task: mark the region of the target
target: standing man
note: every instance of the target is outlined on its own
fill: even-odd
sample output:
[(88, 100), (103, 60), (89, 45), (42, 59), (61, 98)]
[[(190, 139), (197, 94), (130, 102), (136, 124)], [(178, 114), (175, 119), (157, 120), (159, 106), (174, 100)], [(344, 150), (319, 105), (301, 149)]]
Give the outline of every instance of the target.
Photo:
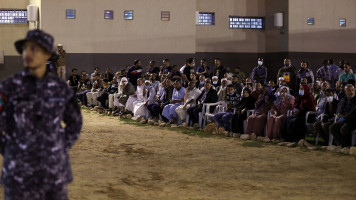
[(264, 65), (263, 67), (263, 60), (262, 58), (258, 58), (258, 66), (253, 69), (252, 76), (253, 81), (256, 83), (258, 82), (266, 84), (267, 76), (267, 69)]
[(339, 68), (339, 66), (334, 64), (334, 63), (333, 59), (329, 59), (328, 62), (328, 67), (331, 72), (332, 78), (332, 86), (334, 87), (337, 80), (338, 82), (339, 77), (337, 73), (337, 71)]
[(187, 58), (186, 67), (185, 67), (182, 75), (183, 83), (184, 81), (184, 86), (187, 86), (188, 85), (191, 80), (192, 82), (191, 74), (194, 74), (194, 68), (193, 68), (195, 64), (195, 62), (193, 58), (189, 58), (188, 60)]
[(280, 68), (277, 75), (277, 82), (279, 79), (279, 77), (283, 77), (286, 84), (290, 89), (290, 90), (294, 91), (296, 88), (296, 71), (294, 67), (291, 67), (291, 61), (289, 58), (285, 58), (287, 59), (284, 59), (284, 67)]
[(216, 58), (214, 62), (215, 63), (215, 67), (216, 67), (213, 73), (213, 76), (217, 76), (218, 78), (218, 83), (220, 84), (221, 79), (224, 78), (226, 72), (226, 68), (222, 65), (221, 64), (221, 60), (218, 58)]
[(328, 60), (324, 60), (323, 62), (323, 66), (321, 67), (317, 70), (316, 77), (322, 79), (323, 83), (325, 81), (329, 81), (331, 83), (332, 78), (332, 74), (328, 66)]
[(57, 61), (57, 72), (58, 76), (64, 80), (66, 80), (66, 52), (63, 48), (63, 46), (62, 44), (58, 44), (57, 48), (57, 52), (59, 56), (58, 60)]
[(209, 78), (211, 77), (211, 69), (207, 64), (207, 63), (206, 59), (202, 59), (200, 63), (201, 63), (201, 65), (197, 70), (196, 74), (197, 76), (204, 75), (204, 77)]
[(151, 76), (153, 75), (151, 74), (156, 74), (156, 79), (154, 79), (158, 81), (160, 80), (159, 78), (159, 74), (160, 70), (159, 67), (156, 66), (156, 62), (153, 60), (152, 59), (149, 63), (148, 71), (146, 73), (146, 80)]
[(344, 65), (344, 73), (340, 75), (339, 80), (341, 82), (346, 85), (346, 84), (350, 82), (348, 81), (353, 82), (353, 83), (355, 86), (356, 80), (355, 74), (353, 74), (351, 68), (351, 64), (348, 62), (347, 61)]
[(137, 79), (141, 78), (142, 76), (142, 70), (143, 72), (141, 65), (141, 61), (139, 60), (135, 60), (134, 63), (135, 64), (131, 67), (129, 69), (127, 73), (127, 78), (130, 80), (128, 80), (135, 88), (136, 90), (137, 86)]
[[(74, 94), (66, 82), (62, 80), (46, 68), (47, 61), (54, 57), (56, 53), (53, 47), (53, 37), (40, 30), (32, 30), (27, 33), (26, 38), (15, 43), (16, 50), (22, 55), (25, 70), (0, 83), (0, 132), (5, 133), (0, 135), (0, 152), (3, 156), (3, 162), (1, 182), (4, 186), (5, 194), (5, 199), (37, 200), (50, 199), (67, 200), (67, 184), (73, 180), (68, 154), (70, 149), (78, 138), (81, 130), (82, 122), (81, 112)], [(65, 128), (61, 124), (62, 120), (66, 124)]]

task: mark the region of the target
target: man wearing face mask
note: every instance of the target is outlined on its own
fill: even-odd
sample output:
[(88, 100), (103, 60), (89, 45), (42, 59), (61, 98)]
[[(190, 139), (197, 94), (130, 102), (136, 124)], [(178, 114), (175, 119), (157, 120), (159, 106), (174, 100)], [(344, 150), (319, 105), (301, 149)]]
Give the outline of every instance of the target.
[(331, 125), (329, 130), (330, 130), (335, 139), (337, 143), (343, 147), (350, 146), (351, 142), (351, 132), (356, 129), (356, 103), (355, 88), (353, 85), (349, 84), (345, 86), (345, 91), (346, 97), (343, 98), (338, 105), (337, 112), (338, 121), (332, 125)]
[(203, 87), (204, 89), (205, 79), (206, 79), (204, 75), (200, 75), (199, 77), (199, 81), (196, 82), (196, 89), (197, 87), (200, 91)]
[(314, 123), (313, 126), (315, 130), (326, 142), (329, 141), (329, 129), (330, 125), (334, 123), (334, 117), (336, 113), (337, 107), (339, 102), (338, 100), (334, 98), (334, 91), (330, 88), (329, 88), (325, 90), (326, 101), (323, 102), (324, 106), (320, 106), (324, 109), (318, 109), (317, 114), (317, 122)]
[(214, 88), (215, 89), (220, 85), (219, 80), (220, 79), (216, 76), (213, 76), (212, 79), (212, 85)]
[(285, 58), (287, 59), (284, 59), (284, 67), (280, 69), (279, 70), (277, 76), (277, 81), (279, 77), (283, 77), (286, 84), (290, 89), (291, 91), (295, 91), (296, 87), (296, 71), (294, 67), (291, 67), (291, 61), (289, 58)]
[(259, 82), (263, 82), (264, 85), (266, 83), (267, 75), (267, 69), (264, 65), (263, 67), (263, 60), (262, 58), (258, 58), (258, 66), (253, 69), (252, 78), (255, 83)]

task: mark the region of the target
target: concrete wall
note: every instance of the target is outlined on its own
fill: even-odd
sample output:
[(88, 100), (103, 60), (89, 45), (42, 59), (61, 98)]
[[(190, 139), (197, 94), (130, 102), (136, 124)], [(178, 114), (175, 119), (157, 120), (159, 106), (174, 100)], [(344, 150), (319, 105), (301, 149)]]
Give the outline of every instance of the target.
[(204, 12), (215, 12), (215, 25), (212, 26), (196, 25), (196, 51), (199, 52), (247, 52), (260, 53), (265, 51), (265, 41), (264, 32), (260, 30), (244, 29), (229, 29), (229, 16), (256, 16), (265, 17), (265, 0), (222, 0), (218, 1), (214, 0), (197, 0), (196, 5), (197, 11)]
[[(57, 43), (63, 44), (68, 53), (195, 53), (195, 1), (189, 0), (120, 0), (91, 0), (84, 4), (82, 0), (62, 0), (60, 1), (42, 1), (42, 14), (43, 16), (41, 24), (42, 28), (54, 35)], [(65, 9), (76, 9), (76, 19), (65, 19)], [(114, 10), (114, 20), (104, 20), (104, 10)], [(134, 20), (124, 20), (124, 10), (134, 10)], [(171, 21), (161, 21), (161, 11), (171, 11)]]
[[(356, 53), (356, 11), (355, 13), (356, 4), (356, 0), (289, 0), (289, 52), (325, 52), (332, 53), (330, 52), (345, 53)], [(339, 27), (339, 18), (346, 18), (347, 27)], [(315, 17), (315, 25), (307, 25), (307, 17)]]
[[(8, 76), (21, 70), (22, 68), (22, 63), (21, 58), (17, 52), (14, 46), (14, 42), (22, 38), (24, 38), (28, 30), (28, 24), (0, 24), (0, 50), (4, 50), (5, 59), (4, 64), (0, 64), (0, 80), (1, 80)], [(0, 0), (0, 9), (26, 9), (29, 1), (23, 0)]]
[[(5, 51), (5, 55), (8, 56), (18, 55), (14, 47), (14, 42), (20, 38), (23, 38), (26, 34), (28, 30), (28, 24), (0, 24), (0, 49)], [(3, 9), (27, 9), (28, 2), (24, 0), (1, 0), (0, 3), (0, 8)]]
[[(258, 57), (263, 57), (268, 68), (269, 77), (274, 79), (276, 72), (283, 64), (283, 58), (291, 57), (294, 66), (298, 68), (301, 60), (308, 60), (314, 70), (318, 67), (324, 58), (333, 58), (337, 63), (341, 58), (356, 63), (356, 22), (356, 14), (353, 10), (356, 6), (356, 0), (206, 0), (88, 0), (84, 5), (82, 0), (0, 0), (0, 8), (26, 8), (27, 4), (33, 4), (40, 7), (40, 27), (54, 36), (57, 43), (62, 43), (68, 54), (67, 61), (68, 71), (74, 67), (91, 71), (94, 66), (103, 68), (109, 66), (116, 70), (133, 63), (133, 59), (141, 59), (145, 67), (150, 59), (156, 60), (159, 65), (164, 57), (172, 60), (171, 64), (182, 65), (186, 57), (194, 57), (198, 60), (206, 57), (211, 66), (215, 57), (221, 58), (224, 65), (232, 68), (238, 66), (246, 73), (250, 73)], [(14, 41), (24, 37), (28, 29), (28, 25), (0, 25), (0, 50), (5, 49), (5, 65), (0, 65), (0, 80), (9, 75), (22, 69), (22, 62), (13, 45)], [(246, 16), (266, 16), (266, 29), (262, 31), (258, 30), (229, 29), (228, 19), (229, 15)], [(215, 26), (202, 26), (196, 25), (196, 11), (207, 12), (215, 12)], [(284, 28), (277, 28), (273, 27), (273, 15), (277, 12), (284, 12)], [(65, 19), (65, 9), (75, 9), (77, 15), (75, 20)], [(134, 20), (123, 20), (123, 10), (134, 10)], [(160, 17), (161, 11), (171, 11), (171, 21), (161, 21)], [(114, 10), (114, 20), (104, 20), (104, 10)], [(339, 27), (338, 19), (342, 17), (347, 18), (347, 28)], [(315, 17), (315, 25), (311, 26), (306, 23), (307, 17)]]

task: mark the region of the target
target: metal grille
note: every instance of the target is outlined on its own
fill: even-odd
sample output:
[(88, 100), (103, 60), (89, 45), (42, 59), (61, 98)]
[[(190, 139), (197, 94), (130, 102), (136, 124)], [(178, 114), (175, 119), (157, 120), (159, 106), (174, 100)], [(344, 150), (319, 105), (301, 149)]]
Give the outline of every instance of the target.
[(0, 24), (21, 24), (28, 23), (27, 18), (27, 10), (0, 10)]
[(229, 19), (229, 25), (230, 29), (264, 29), (264, 18), (258, 17), (238, 17), (230, 16)]

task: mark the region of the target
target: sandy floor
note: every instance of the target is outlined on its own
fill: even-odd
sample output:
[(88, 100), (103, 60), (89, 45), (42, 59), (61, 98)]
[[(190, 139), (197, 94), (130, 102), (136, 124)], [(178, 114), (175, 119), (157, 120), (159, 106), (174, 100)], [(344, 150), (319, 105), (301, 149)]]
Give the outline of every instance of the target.
[(351, 156), (342, 156), (334, 153), (315, 151), (311, 152), (298, 148), (291, 148), (268, 145), (262, 147), (242, 147), (243, 141), (230, 138), (226, 138), (190, 136), (180, 133), (156, 127), (142, 127), (126, 124), (115, 118), (101, 116), (83, 110), (84, 120), (84, 125), (81, 137), (71, 151), (71, 161), (75, 180), (69, 187), (69, 196), (71, 200), (135, 200), (139, 199), (156, 200), (180, 199), (185, 200), (280, 199), (348, 199), (352, 200), (356, 199), (356, 158)]

